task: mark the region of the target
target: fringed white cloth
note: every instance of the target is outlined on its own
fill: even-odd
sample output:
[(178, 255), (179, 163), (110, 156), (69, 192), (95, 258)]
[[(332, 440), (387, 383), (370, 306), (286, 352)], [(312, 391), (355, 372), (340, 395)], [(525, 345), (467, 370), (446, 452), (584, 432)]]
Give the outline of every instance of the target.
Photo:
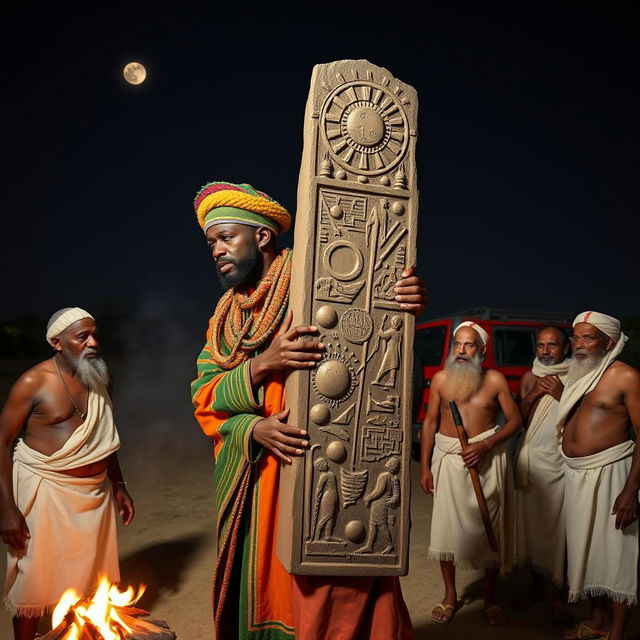
[[(557, 585), (561, 585), (564, 577), (565, 549), (564, 480), (564, 464), (557, 439), (555, 413), (558, 403), (552, 396), (546, 394), (539, 400), (527, 430), (523, 436), (515, 467), (515, 560), (517, 564), (528, 564), (548, 574)], [(543, 365), (536, 359), (532, 372), (538, 376), (557, 375), (565, 385), (568, 361), (555, 365)]]
[(567, 528), (567, 548), (569, 595), (570, 602), (594, 596), (606, 596), (614, 601), (634, 605), (637, 601), (638, 543), (638, 521), (634, 522), (621, 531), (615, 529), (615, 515), (611, 514), (613, 503), (624, 487), (627, 479), (635, 446), (634, 441), (627, 441), (590, 456), (574, 458), (564, 456), (566, 481), (565, 486), (566, 494), (565, 501)]
[(4, 591), (5, 603), (11, 614), (26, 617), (36, 617), (51, 611), (65, 590), (72, 587), (81, 595), (88, 595), (95, 587), (102, 574), (112, 582), (119, 582), (119, 573), (115, 517), (111, 494), (111, 486), (105, 472), (97, 476), (82, 478), (66, 475), (62, 472), (103, 460), (119, 448), (120, 442), (113, 420), (111, 403), (105, 388), (89, 394), (87, 416), (84, 423), (77, 428), (60, 450), (49, 456), (32, 449), (20, 439), (14, 452), (13, 473), (14, 500), (25, 518), (31, 534), (25, 554), (21, 555), (14, 549), (8, 548), (6, 583)]
[[(503, 573), (511, 567), (512, 538), (510, 497), (512, 490), (511, 474), (507, 472), (507, 458), (505, 444), (495, 445), (483, 458), (478, 469), (481, 483), (500, 550), (496, 553), (490, 549), (469, 472), (460, 455), (461, 447), (458, 439), (436, 433), (432, 467), (434, 482), (434, 500), (431, 527), (431, 536), (428, 558), (438, 560), (453, 561), (454, 565), (462, 569), (500, 568)], [(497, 427), (470, 439), (469, 443), (480, 442), (497, 432)]]

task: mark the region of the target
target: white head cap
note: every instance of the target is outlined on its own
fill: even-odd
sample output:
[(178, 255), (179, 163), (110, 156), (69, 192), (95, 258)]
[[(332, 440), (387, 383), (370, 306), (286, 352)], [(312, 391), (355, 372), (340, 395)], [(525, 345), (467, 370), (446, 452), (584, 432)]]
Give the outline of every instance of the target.
[(51, 317), (47, 325), (46, 338), (47, 342), (53, 347), (53, 344), (51, 339), (58, 336), (72, 324), (79, 320), (87, 318), (94, 319), (92, 315), (86, 311), (78, 307), (64, 308), (54, 313)]
[(594, 311), (586, 311), (578, 315), (573, 322), (573, 326), (579, 323), (587, 323), (594, 326), (611, 338), (616, 342), (619, 340), (621, 333), (621, 324), (619, 320), (611, 316)]
[(479, 336), (483, 346), (487, 345), (489, 339), (489, 335), (481, 326), (476, 323), (472, 321), (464, 321), (457, 326), (455, 330), (453, 335), (455, 336), (460, 329), (464, 327), (471, 327)]

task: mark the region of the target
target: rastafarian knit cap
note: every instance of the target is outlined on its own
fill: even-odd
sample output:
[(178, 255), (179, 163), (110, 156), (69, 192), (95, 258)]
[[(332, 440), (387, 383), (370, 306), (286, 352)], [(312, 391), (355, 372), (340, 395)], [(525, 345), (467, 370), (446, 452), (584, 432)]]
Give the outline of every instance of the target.
[(216, 224), (227, 223), (241, 224), (258, 227), (264, 226), (270, 228), (277, 236), (289, 230), (292, 218), (285, 208), (265, 193), (257, 190), (248, 184), (235, 184), (227, 182), (211, 182), (204, 186), (198, 193), (194, 201), (194, 206), (199, 224), (206, 234), (207, 229)]
[(82, 319), (88, 318), (95, 319), (92, 315), (86, 311), (78, 307), (69, 307), (61, 309), (53, 314), (47, 324), (46, 339), (49, 344), (53, 347), (52, 338), (58, 336), (72, 324)]

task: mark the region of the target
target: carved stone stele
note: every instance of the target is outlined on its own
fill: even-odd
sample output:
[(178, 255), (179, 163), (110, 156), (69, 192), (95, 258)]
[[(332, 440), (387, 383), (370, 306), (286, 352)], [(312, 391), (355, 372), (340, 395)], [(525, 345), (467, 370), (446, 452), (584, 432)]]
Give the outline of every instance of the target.
[(411, 420), (414, 317), (400, 309), (393, 288), (405, 268), (415, 264), (418, 202), (415, 159), (417, 115), (417, 91), (393, 77), (388, 71), (363, 60), (345, 60), (314, 67), (304, 123), (304, 148), (298, 190), (290, 303), (296, 325), (315, 325), (327, 351), (314, 370), (291, 373), (285, 386), (290, 423), (309, 431), (310, 445), (304, 457), (295, 457), (292, 466), (282, 465), (277, 549), (284, 566), (293, 574), (340, 575), (405, 575), (408, 567)]

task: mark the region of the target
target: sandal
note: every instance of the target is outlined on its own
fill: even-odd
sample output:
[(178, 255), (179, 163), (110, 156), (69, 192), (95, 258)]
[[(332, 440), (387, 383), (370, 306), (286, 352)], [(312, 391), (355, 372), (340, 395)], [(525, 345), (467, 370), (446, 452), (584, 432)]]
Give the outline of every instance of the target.
[(566, 640), (608, 640), (609, 636), (609, 632), (593, 628), (587, 625), (585, 621), (581, 621), (575, 628), (574, 631), (575, 635), (570, 637), (565, 635), (562, 637)]
[[(453, 619), (458, 607), (455, 605), (439, 603), (434, 608), (432, 611), (431, 618), (433, 622), (439, 623), (446, 624), (450, 623)], [(435, 611), (442, 611), (445, 617), (441, 619), (434, 618)]]

